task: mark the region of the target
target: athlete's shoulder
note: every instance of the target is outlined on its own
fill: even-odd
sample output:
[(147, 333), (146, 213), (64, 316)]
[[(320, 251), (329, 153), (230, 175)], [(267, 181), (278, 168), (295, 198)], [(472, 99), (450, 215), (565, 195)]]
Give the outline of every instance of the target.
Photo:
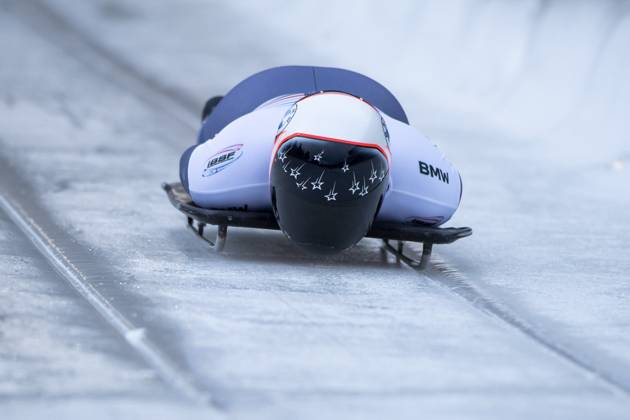
[(390, 147), (402, 144), (409, 143), (417, 145), (421, 143), (435, 146), (424, 133), (418, 128), (412, 125), (390, 117), (386, 114), (382, 114), (388, 133)]
[(204, 178), (224, 170), (227, 166), (232, 164), (245, 155), (244, 161), (258, 160), (267, 158), (266, 150), (271, 150), (278, 123), (285, 111), (276, 107), (269, 107), (255, 110), (238, 118), (230, 123), (212, 138), (208, 139), (196, 147), (191, 154), (189, 169), (189, 175)]
[(269, 207), (268, 178), (269, 157), (271, 153), (278, 124), (285, 110), (271, 107), (252, 111), (231, 122), (212, 138), (197, 146), (191, 154), (187, 172), (190, 194), (196, 204), (202, 207), (221, 208), (241, 208), (260, 209)]
[(202, 144), (212, 144), (218, 142), (223, 142), (235, 137), (243, 139), (250, 139), (254, 138), (265, 137), (269, 135), (273, 138), (277, 129), (279, 122), (286, 111), (288, 105), (284, 104), (275, 104), (272, 106), (260, 107), (235, 119), (227, 125), (213, 137), (206, 139), (202, 139)]

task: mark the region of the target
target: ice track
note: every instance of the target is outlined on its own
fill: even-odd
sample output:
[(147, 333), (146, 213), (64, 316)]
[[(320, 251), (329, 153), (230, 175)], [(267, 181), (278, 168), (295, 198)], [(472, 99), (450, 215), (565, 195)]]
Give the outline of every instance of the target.
[[(136, 322), (127, 316), (128, 306), (118, 309), (116, 300), (111, 301), (92, 284), (96, 281), (103, 282), (103, 273), (84, 273), (83, 266), (98, 266), (97, 257), (83, 250), (85, 239), (78, 243), (54, 217), (47, 215), (50, 205), (33, 201), (30, 195), (12, 191), (8, 184), (18, 179), (17, 170), (6, 164), (2, 168), (4, 194), (0, 195), (0, 203), (3, 210), (50, 263), (127, 341), (160, 376), (164, 382), (194, 403), (203, 405), (212, 399), (213, 408), (231, 413), (238, 400), (228, 396), (230, 390), (214, 379), (212, 372), (199, 373), (203, 368), (193, 362), (181, 363), (187, 351), (164, 346), (165, 338), (152, 341), (152, 336), (161, 333)], [(113, 84), (136, 97), (149, 109), (168, 122), (173, 131), (182, 136), (163, 145), (174, 153), (193, 139), (198, 120), (196, 99), (181, 91), (175, 91), (154, 76), (149, 76), (114, 50), (43, 2), (16, 2), (10, 4), (9, 9), (33, 30), (95, 73), (103, 83)], [(458, 264), (439, 262), (424, 271), (419, 271), (415, 274), (424, 284), (417, 294), (434, 284), (449, 293), (447, 299), (455, 308), (464, 304), (488, 317), (491, 327), (496, 322), (502, 325), (498, 331), (510, 330), (523, 337), (542, 354), (550, 354), (552, 358), (537, 355), (533, 360), (543, 360), (542, 365), (555, 366), (558, 361), (566, 365), (574, 373), (561, 373), (570, 377), (569, 383), (575, 380), (574, 374), (591, 387), (602, 387), (615, 392), (615, 404), (627, 407), (630, 394), (630, 376), (622, 370), (615, 370), (616, 358), (603, 356), (593, 357), (590, 347), (554, 334), (558, 330), (542, 328), (525, 308), (512, 309), (509, 302), (503, 302), (492, 293), (488, 294), (454, 267)], [(383, 246), (395, 259), (383, 255), (383, 261), (393, 264), (400, 261), (416, 272), (416, 263), (408, 251), (415, 248), (409, 246), (404, 254), (392, 246)], [(309, 323), (314, 321), (297, 305), (277, 296), (297, 316)], [(336, 336), (328, 338), (342, 348), (344, 344)], [(248, 405), (261, 397), (252, 397), (247, 390)], [(181, 319), (168, 328), (179, 329)], [(307, 257), (297, 256), (310, 264), (316, 264)], [(170, 211), (169, 216), (176, 220), (179, 215)], [(35, 215), (29, 213), (30, 208), (39, 209)], [(127, 291), (121, 287), (122, 302)], [(294, 408), (290, 413), (302, 412), (300, 408)], [(120, 274), (112, 272), (110, 281)], [(192, 258), (199, 258), (196, 250)], [(180, 342), (174, 348), (186, 345)], [(48, 230), (40, 225), (53, 227)], [(197, 244), (202, 251), (203, 245)]]
[[(196, 404), (211, 404), (211, 395), (206, 391), (200, 389), (193, 381), (190, 375), (183, 372), (179, 366), (160, 350), (159, 346), (148, 337), (149, 333), (144, 327), (140, 327), (118, 310), (115, 305), (100, 292), (94, 284), (97, 279), (101, 282), (117, 282), (114, 273), (108, 271), (101, 262), (54, 224), (33, 200), (24, 200), (23, 206), (17, 203), (14, 195), (0, 194), (0, 207), (63, 279), (67, 281), (75, 291), (93, 307), (104, 319), (150, 367), (154, 369), (166, 384)], [(9, 162), (0, 159), (3, 191), (11, 191), (11, 185), (24, 185), (21, 179), (12, 172)], [(49, 230), (45, 229), (42, 225), (49, 225)], [(39, 215), (32, 215), (33, 211)]]

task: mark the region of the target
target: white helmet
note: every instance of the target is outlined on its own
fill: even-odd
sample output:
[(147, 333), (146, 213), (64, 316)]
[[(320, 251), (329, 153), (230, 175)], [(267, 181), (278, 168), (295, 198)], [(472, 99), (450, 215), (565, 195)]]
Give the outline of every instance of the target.
[(378, 110), (360, 98), (341, 92), (321, 92), (302, 98), (288, 110), (279, 126), (270, 166), (270, 183), (274, 213), (282, 230), (290, 239), (311, 250), (327, 253), (337, 252), (355, 244), (367, 233), (378, 211), (389, 182), (389, 166), (390, 158), (388, 132), (385, 123)]

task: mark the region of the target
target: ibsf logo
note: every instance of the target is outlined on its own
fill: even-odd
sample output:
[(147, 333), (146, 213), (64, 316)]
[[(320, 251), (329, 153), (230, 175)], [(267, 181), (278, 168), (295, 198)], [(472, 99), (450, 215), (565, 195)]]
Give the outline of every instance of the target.
[(212, 176), (221, 171), (241, 157), (243, 153), (242, 149), (243, 145), (241, 144), (236, 144), (225, 148), (215, 154), (208, 159), (207, 163), (202, 175), (204, 177)]

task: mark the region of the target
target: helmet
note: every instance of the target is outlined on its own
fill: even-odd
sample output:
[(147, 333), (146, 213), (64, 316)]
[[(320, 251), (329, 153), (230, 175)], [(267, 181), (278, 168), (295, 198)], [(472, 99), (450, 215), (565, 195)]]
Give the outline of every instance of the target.
[(320, 253), (335, 253), (354, 245), (366, 235), (380, 207), (383, 196), (389, 184), (389, 164), (390, 160), (388, 132), (384, 121), (378, 110), (360, 98), (342, 92), (321, 92), (301, 98), (288, 110), (280, 124), (276, 138), (270, 165), (270, 185), (273, 211), (281, 229), (292, 241), (309, 250)]

